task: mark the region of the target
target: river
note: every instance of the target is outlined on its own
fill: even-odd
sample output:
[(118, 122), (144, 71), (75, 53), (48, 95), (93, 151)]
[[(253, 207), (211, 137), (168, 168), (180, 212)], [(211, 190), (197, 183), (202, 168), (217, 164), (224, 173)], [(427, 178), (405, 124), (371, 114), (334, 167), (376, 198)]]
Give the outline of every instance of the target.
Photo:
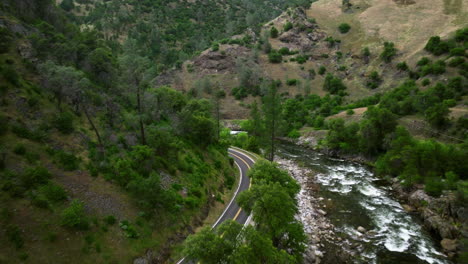
[[(326, 204), (326, 216), (333, 225), (333, 231), (335, 235), (352, 244), (356, 254), (354, 258), (356, 263), (450, 263), (432, 238), (422, 227), (417, 218), (411, 215), (404, 210), (398, 201), (391, 196), (390, 187), (384, 184), (365, 166), (355, 163), (331, 158), (311, 150), (290, 144), (281, 144), (278, 149), (278, 158), (289, 160), (314, 172), (315, 176), (314, 182), (320, 186), (315, 194)], [(332, 246), (341, 247), (340, 243), (332, 244), (324, 252), (325, 256)], [(359, 232), (358, 227), (364, 227)]]

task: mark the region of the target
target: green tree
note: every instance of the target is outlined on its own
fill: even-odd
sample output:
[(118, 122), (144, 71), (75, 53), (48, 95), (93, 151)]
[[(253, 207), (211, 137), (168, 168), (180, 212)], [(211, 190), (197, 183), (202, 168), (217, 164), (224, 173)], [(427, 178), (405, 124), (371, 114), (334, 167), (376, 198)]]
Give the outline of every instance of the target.
[(144, 113), (144, 107), (142, 103), (143, 97), (148, 81), (152, 76), (151, 72), (150, 61), (145, 57), (140, 56), (137, 52), (137, 45), (135, 40), (130, 39), (125, 43), (124, 54), (119, 59), (119, 63), (123, 73), (122, 77), (125, 83), (128, 92), (130, 96), (134, 94), (136, 95), (136, 110), (138, 114), (138, 119), (141, 144), (146, 144)]
[(268, 160), (273, 161), (275, 153), (275, 142), (278, 131), (279, 125), (279, 121), (278, 121), (281, 111), (280, 95), (278, 94), (276, 82), (269, 85), (269, 86), (266, 94), (263, 99), (262, 111), (264, 115), (265, 129), (266, 134), (265, 137), (265, 141), (270, 141), (266, 148), (268, 152)]
[(432, 126), (436, 128), (443, 128), (448, 122), (448, 115), (450, 112), (447, 106), (443, 103), (439, 103), (429, 108), (425, 111), (425, 117), (428, 122)]
[(85, 230), (89, 228), (89, 220), (85, 213), (84, 208), (84, 204), (81, 202), (77, 200), (73, 200), (68, 208), (64, 209), (61, 216), (62, 225), (71, 228)]
[(346, 86), (343, 83), (339, 78), (334, 76), (330, 73), (328, 73), (325, 78), (323, 86), (323, 89), (331, 94), (341, 94), (346, 90)]
[(279, 33), (277, 29), (275, 29), (277, 28), (273, 26), (272, 28), (271, 26), (270, 33), (270, 37), (272, 38), (276, 38), (278, 37), (278, 33)]
[(397, 51), (393, 42), (384, 42), (384, 49), (380, 55), (380, 58), (384, 60), (386, 63), (391, 62), (394, 56), (396, 55)]
[(338, 28), (340, 32), (341, 33), (343, 34), (348, 33), (351, 28), (351, 26), (349, 24), (345, 23), (341, 23), (338, 27)]

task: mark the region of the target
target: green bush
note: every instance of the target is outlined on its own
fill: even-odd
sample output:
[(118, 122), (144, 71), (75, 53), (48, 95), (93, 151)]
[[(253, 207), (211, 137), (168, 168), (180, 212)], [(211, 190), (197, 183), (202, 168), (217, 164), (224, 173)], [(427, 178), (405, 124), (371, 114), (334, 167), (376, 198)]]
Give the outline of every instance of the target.
[(61, 132), (65, 134), (69, 134), (74, 131), (73, 124), (73, 115), (69, 112), (63, 112), (58, 115), (57, 115), (53, 121), (54, 126)]
[(452, 58), (448, 63), (448, 66), (452, 67), (456, 67), (463, 64), (465, 61), (466, 60), (462, 57), (454, 57), (456, 58)]
[(401, 62), (397, 64), (396, 67), (398, 70), (404, 71), (408, 70), (408, 64), (407, 66), (406, 62)]
[(104, 218), (104, 222), (108, 225), (114, 225), (116, 223), (117, 219), (112, 215), (109, 215)]
[(295, 59), (298, 64), (303, 64), (307, 61), (308, 57), (306, 56), (297, 56)]
[(14, 67), (10, 65), (7, 65), (1, 69), (1, 71), (5, 79), (10, 83), (16, 87), (19, 87), (20, 85), (20, 77)]
[(290, 86), (296, 86), (298, 84), (298, 80), (296, 79), (287, 79), (286, 82), (287, 85)]
[(435, 62), (424, 66), (421, 69), (421, 75), (424, 76), (431, 74), (435, 75), (439, 75), (445, 73), (446, 69), (445, 61), (439, 60)]
[(269, 62), (274, 63), (281, 63), (282, 61), (282, 55), (278, 52), (274, 50), (272, 50), (268, 55)]
[(346, 23), (343, 23), (339, 25), (338, 28), (340, 32), (341, 33), (343, 34), (348, 33), (351, 28), (351, 26), (350, 25)]
[(353, 109), (348, 109), (346, 112), (347, 115), (353, 115), (355, 113)]
[(417, 63), (417, 66), (423, 66), (428, 64), (432, 62), (431, 61), (430, 59), (426, 57), (422, 57)]
[(0, 54), (2, 54), (8, 52), (10, 46), (13, 38), (12, 33), (5, 27), (0, 27)]
[(61, 168), (68, 171), (72, 171), (78, 169), (79, 165), (79, 160), (76, 156), (71, 153), (66, 152), (62, 151), (57, 151), (54, 155), (54, 159), (57, 161)]
[(318, 72), (321, 76), (322, 75), (326, 72), (326, 70), (325, 66), (320, 66), (318, 70)]
[(465, 56), (465, 48), (461, 47), (457, 47), (450, 50), (450, 55), (453, 56)]
[(449, 52), (450, 48), (450, 47), (449, 43), (441, 40), (439, 36), (434, 36), (430, 38), (426, 45), (424, 49), (429, 52), (437, 56)]
[(300, 132), (296, 129), (294, 129), (290, 131), (287, 136), (290, 138), (294, 138), (295, 139), (300, 137), (301, 136)]
[(394, 46), (394, 43), (392, 42), (384, 42), (384, 49), (380, 56), (386, 63), (391, 62), (391, 61), (396, 54), (397, 50)]
[(39, 187), (38, 191), (49, 201), (54, 203), (61, 202), (67, 199), (67, 194), (65, 190), (62, 187), (51, 182), (50, 181), (47, 185), (43, 185)]
[(346, 90), (346, 86), (343, 83), (339, 78), (334, 76), (330, 73), (328, 73), (326, 77), (323, 85), (323, 89), (331, 94), (338, 94), (343, 91)]
[(288, 31), (293, 28), (293, 24), (292, 23), (288, 21), (288, 22), (285, 23), (283, 27), (283, 28), (285, 32)]
[(430, 80), (426, 78), (427, 79), (423, 79), (422, 84), (424, 86), (426, 86), (430, 84), (432, 82)]
[(14, 245), (16, 249), (19, 249), (23, 247), (24, 243), (24, 241), (21, 234), (21, 231), (18, 226), (14, 225), (8, 225), (6, 229), (6, 235), (9, 241)]
[(289, 48), (285, 47), (281, 47), (278, 51), (278, 53), (280, 53), (282, 55), (289, 55), (291, 54), (291, 50), (290, 52)]
[(270, 30), (270, 37), (272, 38), (276, 38), (278, 37), (278, 33), (279, 33), (277, 29), (274, 27), (273, 26)]
[(438, 178), (434, 177), (430, 177), (425, 180), (425, 191), (432, 196), (437, 197), (438, 197), (441, 195), (443, 188), (443, 182)]
[(61, 224), (66, 227), (81, 230), (87, 230), (89, 227), (89, 219), (86, 215), (84, 209), (84, 204), (81, 202), (77, 200), (73, 200), (68, 208), (67, 208), (62, 211), (61, 218)]
[(16, 144), (13, 150), (14, 153), (18, 155), (25, 155), (26, 153), (26, 149), (24, 145), (19, 143), (20, 144)]
[(130, 222), (126, 220), (124, 220), (120, 222), (119, 225), (120, 226), (122, 230), (124, 230), (126, 237), (129, 238), (137, 239), (139, 236), (138, 232), (136, 230)]
[(454, 39), (458, 42), (467, 42), (468, 40), (468, 27), (465, 27), (465, 28), (457, 30), (455, 34), (455, 38)]
[(36, 166), (38, 167), (31, 167), (27, 168), (25, 172), (21, 175), (21, 181), (23, 186), (27, 189), (29, 189), (38, 185), (47, 183), (47, 181), (51, 178), (51, 174), (50, 173), (46, 168), (41, 166)]

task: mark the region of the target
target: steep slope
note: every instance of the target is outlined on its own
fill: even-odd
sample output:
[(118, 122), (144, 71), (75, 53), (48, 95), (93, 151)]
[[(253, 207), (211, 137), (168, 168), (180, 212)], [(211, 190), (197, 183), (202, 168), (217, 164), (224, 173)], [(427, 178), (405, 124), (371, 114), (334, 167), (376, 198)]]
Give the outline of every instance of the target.
[[(170, 84), (177, 89), (188, 91), (194, 88), (209, 97), (203, 89), (207, 83), (220, 86), (225, 89), (227, 96), (223, 101), (223, 111), (225, 119), (246, 118), (249, 110), (243, 106), (253, 101), (249, 96), (244, 103), (235, 100), (232, 92), (232, 88), (248, 86), (244, 89), (258, 90), (262, 79), (270, 79), (281, 80), (283, 84), (280, 90), (292, 97), (298, 94), (317, 94), (322, 96), (327, 93), (322, 89), (326, 74), (319, 74), (321, 67), (341, 79), (347, 87), (346, 91), (349, 95), (344, 100), (350, 102), (392, 89), (409, 77), (407, 72), (396, 67), (399, 62), (406, 62), (411, 70), (416, 68), (416, 63), (423, 55), (433, 60), (448, 58), (432, 55), (423, 49), (431, 36), (450, 37), (458, 29), (468, 25), (467, 12), (468, 7), (460, 1), (440, 1), (436, 3), (429, 1), (350, 1), (351, 5), (346, 8), (338, 1), (318, 1), (313, 3), (309, 9), (291, 9), (262, 27), (262, 33), (247, 32), (243, 35), (219, 42), (219, 48), (207, 50), (191, 61), (185, 63), (183, 69), (166, 73), (159, 77), (156, 84)], [(393, 42), (397, 53), (386, 63), (380, 57), (384, 47), (384, 42)], [(268, 58), (269, 46), (263, 43), (270, 43), (273, 50), (283, 50), (282, 63), (271, 63)], [(426, 76), (433, 83), (457, 75), (457, 70), (449, 69), (442, 75), (433, 74)], [(337, 26), (345, 22), (352, 28), (346, 33), (340, 33)], [(270, 32), (272, 26), (279, 30), (279, 36), (272, 39)], [(369, 48), (369, 55), (363, 56), (363, 48)], [(291, 29), (285, 30), (285, 25), (291, 23)], [(259, 94), (248, 90), (246, 94)], [(377, 77), (377, 81), (373, 81), (373, 74)], [(417, 78), (419, 83), (425, 78)], [(287, 84), (287, 80), (297, 80)], [(288, 48), (292, 55), (283, 49)]]
[(232, 192), (235, 181), (236, 170), (227, 155), (227, 144), (216, 140), (217, 131), (210, 104), (204, 100), (192, 99), (169, 88), (149, 89), (143, 84), (134, 82), (134, 78), (154, 77), (146, 59), (129, 48), (122, 53), (109, 47), (112, 43), (103, 40), (98, 31), (80, 30), (50, 1), (2, 1), (0, 8), (0, 242), (0, 263), (128, 263), (149, 251), (153, 262), (160, 263), (166, 261), (174, 247), (197, 228), (214, 220), (209, 214), (219, 215)]

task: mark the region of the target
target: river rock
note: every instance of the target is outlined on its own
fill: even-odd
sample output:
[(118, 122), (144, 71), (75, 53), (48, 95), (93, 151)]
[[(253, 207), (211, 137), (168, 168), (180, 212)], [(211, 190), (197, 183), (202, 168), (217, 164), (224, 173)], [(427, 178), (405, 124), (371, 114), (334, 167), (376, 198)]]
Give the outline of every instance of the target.
[(366, 231), (366, 229), (364, 227), (360, 226), (357, 228), (357, 232), (358, 231), (361, 233), (365, 233)]
[(426, 204), (430, 204), (430, 203), (432, 200), (433, 199), (422, 190), (417, 190), (410, 195), (408, 200), (409, 200), (410, 205), (418, 207), (425, 203)]
[(444, 239), (441, 241), (441, 245), (444, 250), (444, 251), (449, 252), (453, 252), (457, 250), (458, 242), (457, 240), (453, 239)]
[(407, 204), (402, 204), (403, 209), (407, 212), (414, 212), (415, 208), (414, 210), (414, 207)]
[(325, 216), (327, 214), (324, 210), (318, 209), (317, 212), (322, 215)]

